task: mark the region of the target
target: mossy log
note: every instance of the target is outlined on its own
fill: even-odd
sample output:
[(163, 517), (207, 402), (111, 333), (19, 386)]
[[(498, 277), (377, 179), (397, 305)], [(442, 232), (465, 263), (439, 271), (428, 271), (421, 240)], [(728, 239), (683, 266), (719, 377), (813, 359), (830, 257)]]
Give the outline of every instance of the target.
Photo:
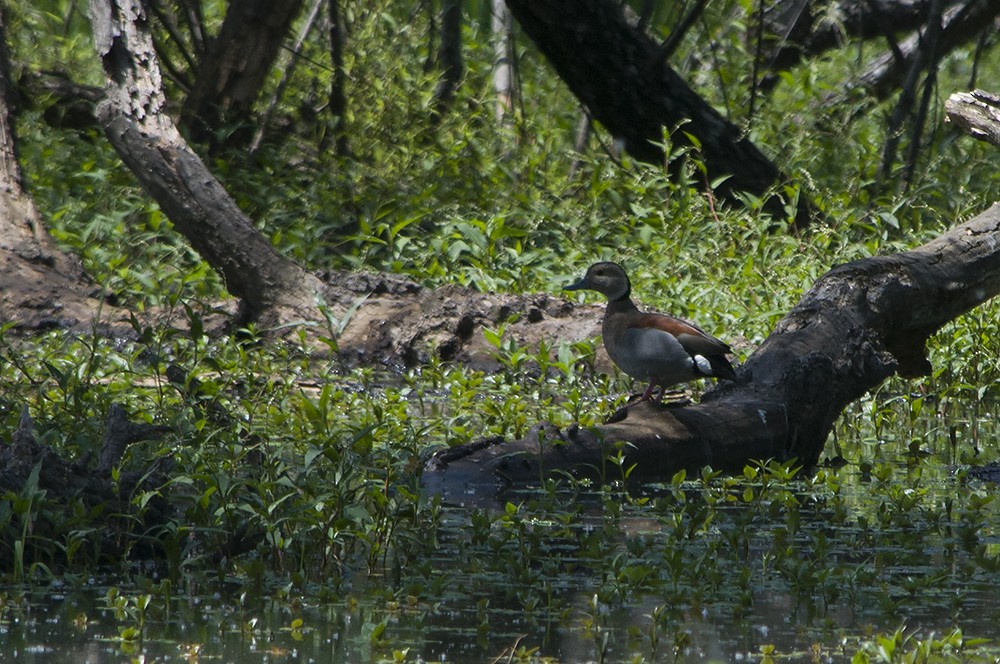
[(434, 455), (425, 466), (423, 483), (429, 491), (460, 499), (470, 494), (494, 494), (508, 486), (524, 486), (557, 472), (598, 479), (615, 476), (611, 458), (621, 452), (623, 468), (633, 468), (630, 478), (641, 481), (669, 480), (678, 470), (697, 470), (707, 465), (720, 470), (738, 470), (753, 460), (795, 460), (807, 468), (817, 463), (833, 424), (845, 407), (895, 373), (907, 378), (927, 375), (931, 370), (924, 345), (929, 336), (950, 321), (996, 295), (1000, 287), (1000, 204), (995, 204), (980, 215), (923, 246), (902, 253), (859, 260), (834, 268), (821, 277), (738, 370), (738, 382), (718, 385), (697, 404), (676, 407), (645, 402), (629, 407), (601, 427), (560, 429), (548, 423), (538, 424), (524, 439), (480, 441)]

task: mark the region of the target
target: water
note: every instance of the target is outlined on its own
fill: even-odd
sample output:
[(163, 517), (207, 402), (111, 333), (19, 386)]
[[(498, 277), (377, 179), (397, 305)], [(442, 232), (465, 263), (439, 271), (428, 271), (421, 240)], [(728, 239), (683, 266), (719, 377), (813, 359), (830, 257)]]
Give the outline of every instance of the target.
[[(303, 662), (417, 661), (478, 662), (511, 661), (758, 661), (769, 651), (787, 660), (846, 661), (881, 634), (900, 633), (927, 641), (960, 627), (965, 638), (1000, 639), (1000, 525), (991, 486), (969, 480), (941, 463), (875, 464), (870, 468), (825, 470), (814, 480), (792, 481), (749, 477), (654, 487), (639, 495), (568, 488), (522, 495), (494, 508), (444, 508), (433, 555), (388, 559), (381, 573), (345, 579), (339, 586), (257, 587), (245, 580), (206, 581), (169, 592), (157, 584), (120, 589), (119, 612), (105, 596), (108, 585), (92, 581), (6, 589), (0, 617), (0, 659), (27, 663), (152, 661)], [(148, 592), (148, 604), (141, 616), (137, 606)], [(122, 639), (131, 627), (142, 639)]]

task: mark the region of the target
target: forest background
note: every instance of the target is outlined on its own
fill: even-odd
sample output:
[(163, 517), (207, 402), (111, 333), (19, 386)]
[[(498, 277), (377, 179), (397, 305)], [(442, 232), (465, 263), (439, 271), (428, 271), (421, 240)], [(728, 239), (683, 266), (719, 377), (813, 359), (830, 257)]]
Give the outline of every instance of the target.
[[(419, 500), (421, 470), (432, 452), (491, 437), (524, 437), (537, 422), (597, 426), (623, 403), (631, 384), (602, 359), (594, 339), (600, 309), (565, 304), (558, 291), (596, 259), (624, 262), (645, 305), (699, 321), (746, 358), (820, 277), (836, 264), (915, 248), (990, 206), (997, 194), (996, 150), (944, 122), (944, 99), (956, 92), (997, 89), (997, 2), (753, 3), (565, 3), (496, 3), (291, 2), (285, 3), (151, 2), (141, 6), (132, 54), (148, 43), (146, 97), (122, 113), (123, 84), (118, 37), (105, 40), (89, 16), (137, 11), (138, 3), (44, 1), (3, 6), (5, 199), (1, 431), (26, 456), (4, 466), (3, 571), (17, 583), (86, 570), (129, 570), (128, 561), (154, 559), (170, 579), (207, 570), (244, 577), (344, 584), (354, 570), (402, 575), (435, 550), (441, 505)], [(1000, 354), (996, 304), (988, 300), (930, 338), (928, 374), (914, 381), (894, 377), (855, 403), (837, 423), (824, 459), (891, 476), (894, 462), (926, 453), (942, 463), (980, 465), (997, 459), (995, 436), (981, 430), (994, 417)], [(657, 124), (658, 137), (629, 134), (646, 120), (628, 89), (645, 72), (601, 70), (618, 51), (567, 50), (559, 30), (570, 17), (614, 17), (621, 44), (655, 44), (656, 62), (691, 88), (673, 87), (691, 119)], [(131, 153), (120, 118), (130, 115), (168, 150), (191, 150), (210, 175), (235, 206), (185, 211), (154, 184), (164, 174)], [(222, 230), (203, 220), (243, 216), (228, 255)], [(985, 572), (998, 558), (987, 536), (971, 554)], [(175, 160), (195, 184), (209, 182), (186, 156)], [(419, 305), (382, 304), (382, 295), (416, 298)], [(517, 325), (544, 320), (532, 335)]]

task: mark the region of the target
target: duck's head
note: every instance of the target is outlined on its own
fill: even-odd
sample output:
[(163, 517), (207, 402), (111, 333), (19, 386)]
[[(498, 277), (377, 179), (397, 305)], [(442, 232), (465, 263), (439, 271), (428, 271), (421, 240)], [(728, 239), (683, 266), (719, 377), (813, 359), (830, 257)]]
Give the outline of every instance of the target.
[(603, 294), (611, 301), (629, 298), (631, 288), (630, 281), (624, 269), (618, 264), (611, 262), (599, 262), (590, 266), (583, 278), (565, 288), (565, 290), (579, 290), (584, 289), (593, 290)]

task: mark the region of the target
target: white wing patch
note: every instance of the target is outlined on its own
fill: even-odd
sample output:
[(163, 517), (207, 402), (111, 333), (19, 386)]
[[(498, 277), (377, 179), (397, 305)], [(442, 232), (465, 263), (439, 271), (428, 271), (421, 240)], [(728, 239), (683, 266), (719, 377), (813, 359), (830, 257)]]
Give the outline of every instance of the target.
[(703, 375), (713, 376), (714, 372), (708, 358), (697, 354), (692, 356), (697, 372)]

